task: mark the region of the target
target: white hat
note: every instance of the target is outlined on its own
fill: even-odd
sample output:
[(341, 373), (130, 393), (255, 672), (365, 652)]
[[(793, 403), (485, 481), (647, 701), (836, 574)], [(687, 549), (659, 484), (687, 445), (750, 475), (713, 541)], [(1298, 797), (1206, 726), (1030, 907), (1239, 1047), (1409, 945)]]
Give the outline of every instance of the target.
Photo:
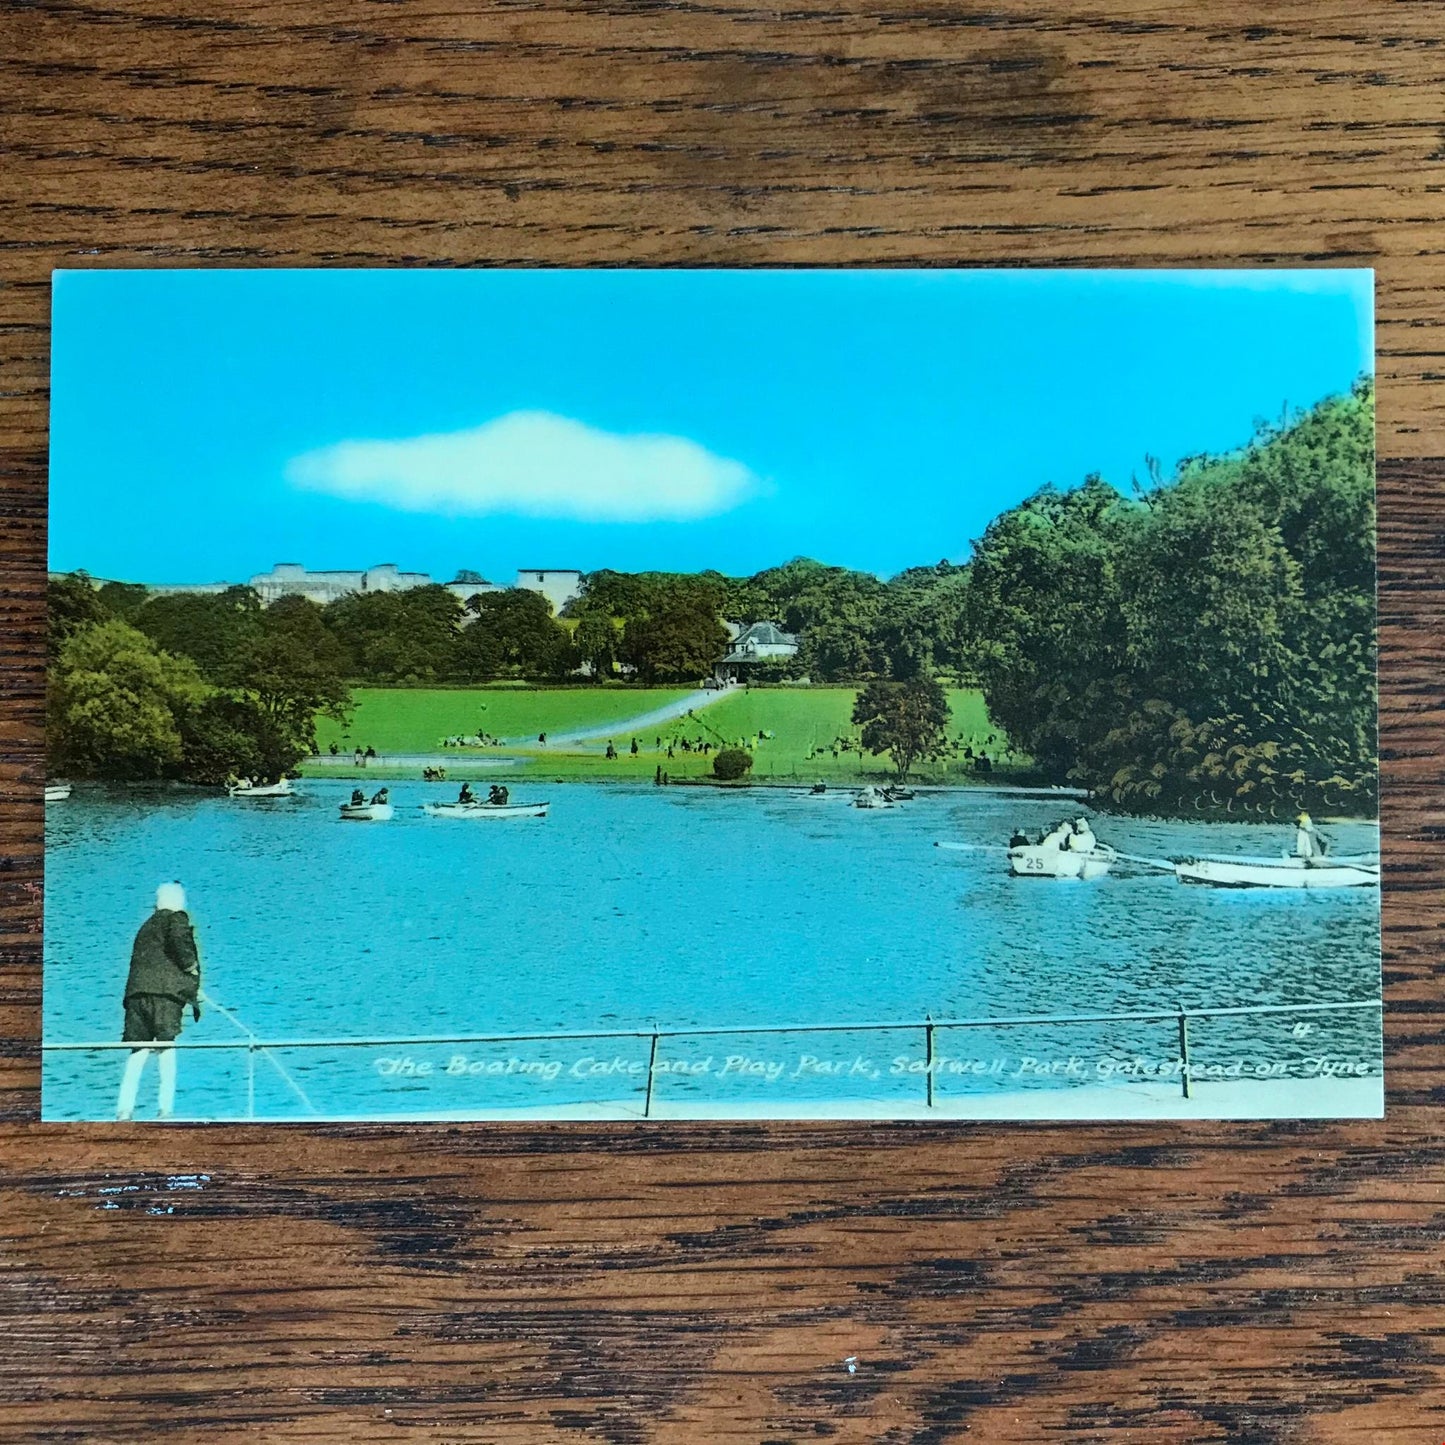
[(178, 881), (159, 884), (156, 895), (156, 909), (181, 912), (186, 911), (187, 905), (186, 895), (182, 886)]

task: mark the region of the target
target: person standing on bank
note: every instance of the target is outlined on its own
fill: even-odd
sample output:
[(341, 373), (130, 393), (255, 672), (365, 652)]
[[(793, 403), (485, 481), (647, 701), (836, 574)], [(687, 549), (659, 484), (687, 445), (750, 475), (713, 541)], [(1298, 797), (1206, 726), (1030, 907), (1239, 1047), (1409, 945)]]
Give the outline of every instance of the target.
[(120, 1086), (116, 1117), (124, 1122), (133, 1116), (145, 1063), (154, 1047), (157, 1052), (158, 1078), (158, 1118), (167, 1119), (173, 1112), (177, 1071), (175, 1050), (169, 1046), (181, 1032), (183, 1009), (189, 1004), (195, 1022), (200, 1022), (200, 963), (193, 927), (188, 915), (185, 893), (179, 882), (163, 883), (157, 890), (155, 911), (142, 924), (135, 937), (124, 995), (124, 1041), (136, 1045), (129, 1055)]

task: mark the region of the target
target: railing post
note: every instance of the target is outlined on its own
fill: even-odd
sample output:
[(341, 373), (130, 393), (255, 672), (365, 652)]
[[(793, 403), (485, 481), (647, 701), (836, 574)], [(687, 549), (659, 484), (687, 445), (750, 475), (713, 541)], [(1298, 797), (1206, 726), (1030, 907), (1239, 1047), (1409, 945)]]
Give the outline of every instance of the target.
[(1189, 1040), (1188, 1029), (1188, 1017), (1181, 1003), (1177, 1018), (1179, 1047), (1182, 1066), (1182, 1096), (1188, 1100), (1191, 1096)]
[(255, 1061), (256, 1045), (253, 1041), (248, 1043), (246, 1049), (247, 1071), (247, 1120), (255, 1120)]
[(934, 1075), (935, 1053), (935, 1031), (931, 1015), (927, 1015), (925, 1027), (926, 1043), (926, 1101), (929, 1108), (935, 1107), (935, 1080)]
[(655, 1026), (651, 1036), (644, 1113), (644, 1118), (650, 1118), (653, 1099), (653, 1092), (658, 1041), (658, 1033)]

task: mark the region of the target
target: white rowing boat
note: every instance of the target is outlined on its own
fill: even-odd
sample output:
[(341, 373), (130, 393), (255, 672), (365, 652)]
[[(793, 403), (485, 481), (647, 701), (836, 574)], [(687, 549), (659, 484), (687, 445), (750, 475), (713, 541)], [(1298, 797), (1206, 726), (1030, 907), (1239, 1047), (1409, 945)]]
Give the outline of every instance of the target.
[(1176, 877), (1182, 883), (1241, 888), (1247, 887), (1313, 889), (1379, 885), (1380, 865), (1377, 855), (1345, 855), (1332, 858), (1328, 856), (1306, 859), (1288, 855), (1276, 858), (1258, 858), (1215, 855), (1182, 859), (1173, 864)]
[(883, 790), (871, 785), (864, 788), (856, 794), (853, 800), (853, 806), (862, 809), (890, 808), (894, 806), (893, 800), (886, 795)]
[(66, 801), (72, 794), (72, 784), (46, 784), (44, 791), (44, 801), (48, 803)]
[(429, 803), (421, 805), (428, 816), (475, 819), (545, 818), (551, 803), (545, 801), (537, 803), (496, 804), (486, 802), (464, 803)]
[(394, 805), (390, 803), (373, 803), (359, 804), (342, 804), (339, 809), (342, 820), (363, 821), (391, 821), (394, 813)]
[(294, 790), (290, 779), (283, 779), (276, 783), (260, 785), (239, 785), (228, 788), (228, 795), (233, 798), (270, 798), (294, 796)]
[(1105, 876), (1119, 857), (1111, 846), (1096, 841), (1091, 848), (1080, 850), (1062, 847), (1052, 842), (1014, 846), (1008, 849), (1009, 872), (1016, 877), (1093, 880)]

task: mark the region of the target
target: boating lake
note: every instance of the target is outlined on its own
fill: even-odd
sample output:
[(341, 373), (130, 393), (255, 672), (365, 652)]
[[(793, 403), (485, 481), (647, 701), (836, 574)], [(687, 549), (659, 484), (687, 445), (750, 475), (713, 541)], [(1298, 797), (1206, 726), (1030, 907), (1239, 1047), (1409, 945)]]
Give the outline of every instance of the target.
[[(1002, 845), (1016, 824), (1034, 832), (1080, 809), (1066, 801), (977, 790), (930, 791), (889, 810), (857, 810), (843, 791), (816, 799), (786, 790), (531, 783), (512, 786), (513, 801), (552, 800), (546, 820), (476, 821), (425, 817), (419, 804), (455, 798), (455, 787), (396, 782), (391, 823), (340, 822), (352, 781), (310, 780), (290, 799), (243, 801), (195, 793), (77, 787), (70, 801), (47, 807), (44, 1036), (47, 1043), (118, 1041), (130, 944), (162, 880), (183, 881), (202, 948), (205, 988), (235, 1019), (210, 1008), (182, 1043), (371, 1039), (639, 1030), (639, 1038), (406, 1044), (182, 1051), (177, 1118), (277, 1118), (641, 1112), (650, 1078), (655, 1108), (727, 1113), (913, 1111), (927, 1093), (929, 1053), (922, 1023), (1380, 999), (1378, 890), (1230, 890), (1180, 885), (1171, 875), (1122, 870), (1092, 883), (1010, 878)], [(935, 1028), (931, 1071), (937, 1105), (985, 1093), (1035, 1101), (1038, 1118), (1108, 1111), (1080, 1101), (1102, 1089), (1180, 1088), (1176, 1019)], [(1379, 1013), (1362, 1012), (1191, 1018), (1188, 1027), (1196, 1077), (1296, 1083), (1343, 1069), (1379, 1080)], [(1291, 846), (1292, 830), (1280, 826), (1152, 821), (1093, 814), (1096, 834), (1122, 851), (1156, 858), (1196, 853), (1273, 854)], [(111, 1119), (124, 1051), (46, 1052), (43, 1112), (48, 1119)], [(845, 1025), (830, 1033), (732, 1033), (651, 1041), (655, 1029), (771, 1029), (783, 1026)], [(1373, 823), (1325, 825), (1337, 853), (1377, 849)], [(142, 1088), (140, 1118), (154, 1113), (154, 1060)], [(936, 839), (978, 845), (978, 851), (941, 851)], [(915, 1026), (893, 1032), (856, 1027), (891, 1021)]]

